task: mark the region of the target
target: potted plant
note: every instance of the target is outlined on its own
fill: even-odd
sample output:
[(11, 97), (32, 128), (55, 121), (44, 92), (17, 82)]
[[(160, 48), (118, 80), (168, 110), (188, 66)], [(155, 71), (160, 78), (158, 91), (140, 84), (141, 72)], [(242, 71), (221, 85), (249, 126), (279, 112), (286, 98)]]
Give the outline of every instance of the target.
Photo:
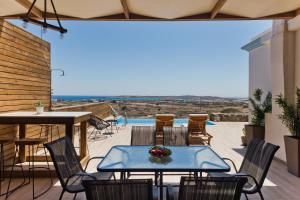
[(278, 95), (275, 101), (279, 106), (282, 110), (282, 114), (279, 117), (284, 125), (287, 127), (291, 134), (292, 135), (288, 135), (284, 136), (285, 147), (286, 153), (287, 167), (289, 172), (299, 177), (300, 175), (300, 89), (298, 88), (297, 87), (296, 97), (297, 95), (296, 105), (293, 105), (288, 103), (286, 98), (284, 98), (282, 94)]
[(261, 89), (257, 88), (258, 89), (255, 89), (253, 94), (254, 98), (249, 98), (249, 100), (251, 104), (251, 112), (252, 116), (250, 124), (245, 125), (245, 133), (247, 144), (249, 144), (250, 143), (252, 139), (256, 138), (257, 139), (264, 139), (265, 135), (265, 113), (271, 112), (272, 108), (272, 94), (269, 92), (266, 96), (264, 100), (262, 100), (263, 91)]
[(241, 136), (242, 146), (247, 146), (247, 139), (245, 133), (245, 128), (242, 129), (243, 135)]
[(36, 109), (36, 113), (38, 114), (42, 114), (44, 111), (44, 106), (42, 102), (41, 101), (35, 104)]

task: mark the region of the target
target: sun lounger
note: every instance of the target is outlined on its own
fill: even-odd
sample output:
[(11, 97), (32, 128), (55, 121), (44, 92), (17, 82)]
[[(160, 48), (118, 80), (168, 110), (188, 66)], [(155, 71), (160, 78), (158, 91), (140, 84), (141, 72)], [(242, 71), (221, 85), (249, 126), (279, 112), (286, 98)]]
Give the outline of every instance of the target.
[(206, 144), (210, 145), (212, 135), (206, 132), (206, 122), (208, 119), (208, 115), (206, 114), (190, 114), (189, 117), (188, 124), (188, 128), (189, 138), (190, 144)]
[(173, 127), (175, 115), (173, 114), (157, 114), (156, 117), (155, 125), (156, 131), (156, 144), (162, 144), (163, 142), (163, 128), (166, 127)]

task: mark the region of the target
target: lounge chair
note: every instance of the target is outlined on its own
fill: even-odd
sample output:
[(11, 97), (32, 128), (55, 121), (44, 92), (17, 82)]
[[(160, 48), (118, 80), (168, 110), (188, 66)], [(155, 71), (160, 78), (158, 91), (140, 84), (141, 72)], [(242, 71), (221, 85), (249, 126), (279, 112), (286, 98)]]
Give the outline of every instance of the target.
[(94, 173), (87, 173), (86, 170), (90, 161), (94, 159), (103, 159), (103, 157), (94, 157), (88, 160), (86, 167), (83, 169), (75, 150), (74, 146), (68, 137), (63, 137), (59, 139), (45, 144), (44, 144), (50, 153), (57, 175), (63, 189), (60, 195), (59, 199), (62, 199), (63, 195), (66, 191), (75, 194), (74, 199), (76, 198), (77, 193), (84, 192), (84, 188), (82, 184), (82, 180), (86, 179), (99, 180), (108, 180), (115, 176), (112, 172)]
[(206, 114), (191, 114), (189, 115), (188, 124), (188, 128), (189, 138), (190, 144), (206, 144), (210, 145), (211, 141), (211, 140), (213, 136), (206, 132), (206, 124), (208, 117), (208, 115)]
[[(108, 133), (107, 128), (111, 126), (109, 123), (102, 119), (94, 115), (91, 115), (90, 119), (88, 120), (88, 124), (94, 128), (92, 132), (89, 134), (88, 138), (90, 138), (94, 135), (93, 139), (95, 140), (97, 137), (97, 135), (101, 135), (107, 133)], [(103, 134), (102, 131), (105, 131)]]
[(178, 189), (174, 187), (168, 187), (167, 192), (167, 200), (209, 200), (207, 199), (214, 200), (240, 200), (242, 188), (245, 183), (247, 182), (247, 178), (243, 177), (205, 177), (201, 178), (185, 177), (181, 177), (180, 185)]
[(127, 180), (108, 181), (88, 180), (83, 180), (83, 184), (85, 189), (87, 200), (151, 200), (158, 199), (158, 191), (156, 187), (153, 187), (152, 179), (135, 179)]
[[(230, 161), (235, 169), (235, 173), (227, 176), (233, 176), (231, 175), (238, 176), (247, 177), (248, 181), (243, 188), (242, 191), (245, 195), (246, 199), (248, 199), (247, 194), (251, 194), (258, 193), (261, 199), (263, 200), (264, 198), (261, 191), (263, 184), (275, 154), (280, 147), (269, 143), (265, 143), (265, 141), (257, 139), (253, 139), (248, 146), (247, 150), (240, 168), (239, 167), (239, 171), (233, 161), (228, 158), (222, 158), (226, 161)], [(226, 175), (223, 173), (209, 173), (209, 176), (216, 177)]]
[(110, 123), (111, 123), (111, 131), (112, 133), (112, 128), (114, 125), (116, 130), (118, 133), (118, 117), (120, 116), (118, 112), (110, 105), (109, 105), (111, 112), (112, 117), (113, 115), (113, 119), (110, 119), (106, 121)]
[(156, 133), (156, 143), (159, 144), (163, 144), (163, 128), (166, 127), (173, 127), (175, 114), (157, 114), (156, 117), (155, 125)]

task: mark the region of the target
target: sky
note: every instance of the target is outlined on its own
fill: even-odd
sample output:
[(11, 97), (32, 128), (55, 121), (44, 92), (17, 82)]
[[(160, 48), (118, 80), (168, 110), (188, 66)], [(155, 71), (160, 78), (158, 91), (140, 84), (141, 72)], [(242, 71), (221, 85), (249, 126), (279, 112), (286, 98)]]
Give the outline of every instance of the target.
[[(62, 40), (59, 33), (49, 30), (41, 35), (41, 28), (28, 23), (27, 30), (51, 43), (51, 67), (64, 69), (66, 75), (62, 77), (58, 71), (52, 71), (52, 87), (54, 95), (112, 95), (161, 95), (165, 96), (174, 95), (191, 95), (231, 97), (248, 97), (248, 52), (241, 50), (242, 46), (249, 42), (251, 38), (271, 27), (271, 21), (244, 21), (210, 22), (107, 22), (63, 21), (63, 26), (69, 30)], [(23, 22), (17, 21), (12, 22), (20, 26)]]

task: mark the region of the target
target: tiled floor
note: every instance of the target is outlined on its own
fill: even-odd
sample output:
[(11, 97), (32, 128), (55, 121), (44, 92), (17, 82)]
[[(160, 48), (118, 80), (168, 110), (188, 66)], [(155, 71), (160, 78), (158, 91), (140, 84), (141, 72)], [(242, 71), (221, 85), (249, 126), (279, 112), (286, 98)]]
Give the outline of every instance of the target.
[[(272, 165), (262, 190), (266, 200), (293, 200), (300, 199), (300, 179), (288, 173), (285, 165), (275, 160)], [(224, 123), (218, 123), (213, 126), (208, 126), (207, 129), (214, 137), (212, 140), (212, 148), (223, 157), (227, 157), (233, 159), (237, 165), (240, 165), (245, 149), (240, 144), (240, 136), (241, 136), (244, 123), (222, 122)], [(130, 144), (130, 127), (121, 127), (118, 133), (114, 134), (112, 137), (104, 138), (100, 138), (95, 141), (91, 140), (89, 143), (90, 156), (104, 156), (113, 145), (124, 144)], [(9, 199), (21, 200), (31, 199), (31, 186), (28, 185), (20, 189), (11, 195)], [(59, 197), (61, 190), (60, 183), (56, 180), (50, 191), (38, 199), (44, 199), (55, 200)], [(47, 187), (48, 181), (47, 179), (37, 179), (36, 189), (37, 193)], [(167, 183), (177, 183), (180, 177), (169, 176), (163, 180)], [(89, 166), (89, 171), (96, 171), (97, 160)], [(65, 194), (64, 199), (72, 199), (74, 195)], [(85, 195), (80, 193), (76, 199), (85, 199)], [(259, 199), (258, 195), (249, 195), (250, 199)], [(6, 182), (1, 186), (5, 187)]]

